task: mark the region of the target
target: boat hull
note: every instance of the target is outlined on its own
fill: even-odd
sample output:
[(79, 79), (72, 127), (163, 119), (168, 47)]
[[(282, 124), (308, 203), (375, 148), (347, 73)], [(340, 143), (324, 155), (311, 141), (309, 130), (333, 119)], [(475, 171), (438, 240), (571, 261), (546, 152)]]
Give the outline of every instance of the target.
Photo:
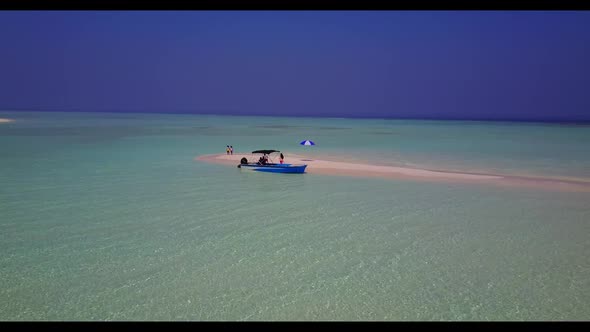
[(300, 174), (305, 172), (307, 165), (278, 164), (269, 164), (265, 165), (251, 164), (241, 164), (237, 166), (241, 168), (241, 169), (255, 171), (259, 172), (280, 173), (285, 173)]

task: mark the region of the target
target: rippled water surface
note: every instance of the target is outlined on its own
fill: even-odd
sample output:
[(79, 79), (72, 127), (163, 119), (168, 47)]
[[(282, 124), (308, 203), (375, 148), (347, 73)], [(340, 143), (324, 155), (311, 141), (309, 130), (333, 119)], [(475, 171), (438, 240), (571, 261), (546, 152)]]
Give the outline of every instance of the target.
[[(0, 320), (589, 320), (590, 314), (590, 194), (470, 185), (307, 175), (289, 175), (242, 172), (234, 167), (207, 164), (193, 160), (200, 154), (223, 153), (229, 143), (238, 151), (272, 148), (315, 156), (328, 155), (378, 159), (384, 163), (576, 177), (590, 178), (590, 127), (556, 125), (414, 121), (85, 113), (0, 113), (0, 117), (17, 119), (0, 127)], [(310, 149), (297, 143), (310, 138), (318, 144)]]

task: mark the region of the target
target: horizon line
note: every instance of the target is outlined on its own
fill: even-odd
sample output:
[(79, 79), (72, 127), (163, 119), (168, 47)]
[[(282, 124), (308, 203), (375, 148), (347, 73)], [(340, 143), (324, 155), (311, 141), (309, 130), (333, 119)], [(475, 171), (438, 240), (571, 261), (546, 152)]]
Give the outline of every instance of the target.
[(368, 115), (357, 116), (351, 115), (343, 115), (339, 116), (331, 115), (324, 115), (320, 114), (316, 115), (277, 114), (259, 114), (253, 113), (249, 114), (229, 113), (231, 112), (219, 114), (219, 113), (187, 111), (180, 110), (163, 112), (164, 111), (126, 110), (49, 110), (39, 109), (35, 110), (27, 109), (14, 109), (8, 109), (0, 110), (0, 112), (31, 112), (64, 113), (106, 113), (129, 114), (176, 114), (195, 115), (218, 116), (241, 116), (272, 117), (316, 118), (351, 119), (365, 119), (369, 120), (373, 119), (394, 120), (414, 120), (437, 121), (461, 121), (484, 122), (504, 122), (535, 123), (574, 124), (590, 124), (590, 120), (577, 119), (542, 118), (534, 119), (512, 118), (484, 118), (450, 117), (440, 118), (436, 117), (402, 116), (393, 116), (389, 117), (381, 115), (372, 116)]

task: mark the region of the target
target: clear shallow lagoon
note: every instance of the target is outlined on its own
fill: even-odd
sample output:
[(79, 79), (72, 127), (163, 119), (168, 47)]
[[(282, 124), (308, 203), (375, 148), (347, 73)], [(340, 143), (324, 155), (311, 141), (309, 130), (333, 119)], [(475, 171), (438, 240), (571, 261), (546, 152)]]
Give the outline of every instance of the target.
[[(193, 159), (200, 154), (223, 153), (230, 143), (238, 153), (268, 147), (320, 157), (326, 155), (398, 165), (415, 165), (436, 169), (590, 178), (590, 126), (469, 122), (249, 117), (95, 113), (32, 113), (0, 112), (0, 117), (17, 120), (0, 126), (0, 320), (586, 320), (590, 319), (590, 194), (472, 185), (324, 176), (245, 173), (234, 167), (206, 164)], [(318, 145), (311, 148), (297, 145), (303, 139), (313, 139)]]

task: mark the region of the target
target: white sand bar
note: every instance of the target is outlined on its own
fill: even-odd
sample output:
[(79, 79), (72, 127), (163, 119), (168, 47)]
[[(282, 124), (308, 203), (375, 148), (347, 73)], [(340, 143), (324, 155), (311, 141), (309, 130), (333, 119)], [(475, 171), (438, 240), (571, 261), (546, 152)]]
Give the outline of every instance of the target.
[[(568, 180), (553, 178), (548, 178), (517, 176), (511, 176), (491, 174), (479, 174), (428, 170), (415, 168), (376, 165), (336, 161), (321, 160), (316, 158), (302, 156), (285, 152), (285, 163), (296, 164), (307, 164), (306, 173), (362, 177), (374, 177), (398, 179), (433, 181), (458, 182), (485, 183), (507, 186), (520, 186), (541, 188), (565, 191), (590, 191), (590, 179)], [(236, 153), (232, 155), (222, 154), (204, 155), (198, 156), (194, 160), (236, 166), (240, 163), (241, 158), (245, 157), (250, 162), (256, 162), (259, 156), (248, 153)]]
[(14, 120), (13, 119), (1, 118), (0, 119), (0, 123), (7, 123), (14, 122)]

